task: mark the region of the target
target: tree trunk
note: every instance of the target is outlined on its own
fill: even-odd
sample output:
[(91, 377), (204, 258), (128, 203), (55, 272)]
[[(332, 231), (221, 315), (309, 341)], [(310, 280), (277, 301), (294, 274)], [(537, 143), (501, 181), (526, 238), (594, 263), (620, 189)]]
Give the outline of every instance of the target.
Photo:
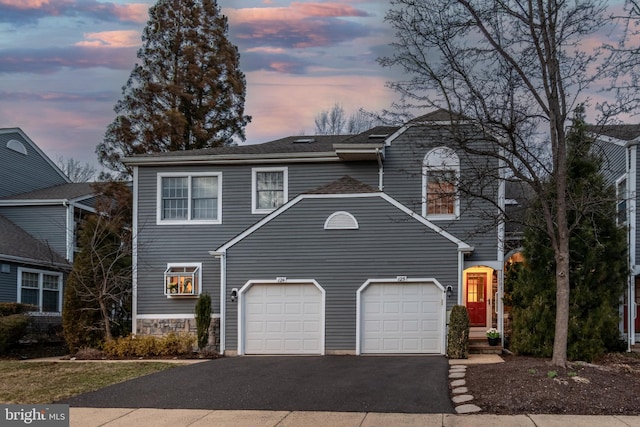
[(110, 326), (110, 318), (108, 310), (105, 302), (103, 298), (99, 298), (99, 303), (100, 309), (104, 323), (105, 339), (106, 342), (112, 341), (113, 339)]

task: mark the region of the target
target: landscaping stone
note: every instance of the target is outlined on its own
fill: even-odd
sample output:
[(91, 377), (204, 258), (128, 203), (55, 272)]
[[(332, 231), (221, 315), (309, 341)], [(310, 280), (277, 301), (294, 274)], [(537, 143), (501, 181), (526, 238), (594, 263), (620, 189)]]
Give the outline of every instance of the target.
[(454, 372), (449, 374), (449, 379), (457, 379), (464, 378), (465, 376), (465, 372)]
[(464, 404), (466, 405), (461, 405), (456, 407), (455, 409), (458, 414), (467, 414), (471, 413), (480, 412), (481, 408), (475, 405), (471, 404)]
[(464, 379), (459, 379), (457, 380), (451, 381), (450, 385), (451, 385), (452, 388), (464, 386), (466, 384), (466, 380)]
[(473, 400), (473, 396), (467, 394), (465, 395), (454, 396), (452, 399), (453, 402), (457, 404), (467, 402)]
[(456, 387), (458, 388), (453, 388), (452, 391), (453, 394), (464, 394), (469, 392), (468, 388), (466, 387)]

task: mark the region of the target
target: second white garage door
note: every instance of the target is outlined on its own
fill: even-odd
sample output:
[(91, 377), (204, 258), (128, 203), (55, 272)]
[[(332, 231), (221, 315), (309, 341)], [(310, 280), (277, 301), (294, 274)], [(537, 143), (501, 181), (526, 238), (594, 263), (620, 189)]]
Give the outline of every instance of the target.
[(360, 302), (360, 353), (390, 353), (394, 354), (423, 353), (442, 354), (444, 345), (444, 332), (445, 328), (444, 319), (444, 293), (440, 287), (432, 282), (400, 282), (396, 283), (370, 283), (361, 291)]
[(320, 289), (312, 283), (256, 283), (251, 286), (243, 296), (244, 320), (244, 354), (323, 354), (324, 324), (324, 296)]

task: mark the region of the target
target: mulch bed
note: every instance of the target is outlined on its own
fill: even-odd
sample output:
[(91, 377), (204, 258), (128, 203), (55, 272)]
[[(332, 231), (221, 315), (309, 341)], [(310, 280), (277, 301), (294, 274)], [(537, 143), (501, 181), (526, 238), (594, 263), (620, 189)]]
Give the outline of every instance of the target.
[(549, 359), (543, 359), (519, 356), (503, 356), (505, 363), (485, 365), (468, 365), (466, 377), (469, 393), (475, 397), (473, 403), (482, 408), (484, 413), (499, 414), (564, 414), (587, 415), (640, 415), (640, 355), (633, 353), (610, 354), (593, 364), (574, 362), (567, 369), (550, 366)]

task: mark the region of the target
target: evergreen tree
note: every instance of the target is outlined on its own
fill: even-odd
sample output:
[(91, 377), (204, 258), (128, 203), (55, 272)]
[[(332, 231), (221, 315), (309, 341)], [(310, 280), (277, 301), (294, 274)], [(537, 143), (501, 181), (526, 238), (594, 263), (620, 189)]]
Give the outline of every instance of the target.
[[(620, 319), (618, 307), (625, 288), (627, 273), (627, 246), (625, 229), (616, 223), (615, 189), (607, 185), (600, 172), (601, 160), (592, 150), (592, 142), (586, 132), (581, 109), (578, 109), (568, 139), (568, 196), (575, 207), (568, 212), (569, 223), (574, 225), (570, 231), (570, 300), (567, 356), (572, 360), (592, 360), (607, 351), (620, 349), (621, 339), (618, 327)], [(524, 237), (524, 264), (511, 271), (507, 281), (513, 320), (513, 335), (511, 339), (511, 347), (515, 352), (549, 358), (553, 351), (556, 302), (554, 253), (544, 228), (539, 202), (534, 201), (527, 230)], [(553, 183), (548, 183), (548, 190), (553, 192)]]
[(127, 332), (122, 318), (126, 321), (130, 312), (132, 273), (130, 220), (131, 222), (131, 193), (127, 186), (121, 183), (97, 184), (95, 188), (100, 195), (96, 204), (96, 214), (88, 216), (81, 225), (78, 234), (78, 245), (80, 249), (75, 258), (72, 271), (67, 282), (62, 313), (65, 338), (71, 352), (83, 346), (95, 346), (103, 341), (109, 341), (115, 336)]
[(239, 56), (237, 48), (227, 40), (228, 25), (215, 0), (160, 0), (149, 11), (150, 18), (142, 35), (143, 47), (137, 52), (142, 64), (136, 64), (123, 90), (123, 98), (117, 102), (114, 108), (117, 116), (107, 129), (104, 140), (96, 149), (101, 164), (125, 176), (128, 172), (121, 162), (122, 156), (213, 147), (231, 143), (233, 137), (245, 139), (244, 128), (251, 118), (244, 115), (245, 87), (245, 76), (239, 69)]

